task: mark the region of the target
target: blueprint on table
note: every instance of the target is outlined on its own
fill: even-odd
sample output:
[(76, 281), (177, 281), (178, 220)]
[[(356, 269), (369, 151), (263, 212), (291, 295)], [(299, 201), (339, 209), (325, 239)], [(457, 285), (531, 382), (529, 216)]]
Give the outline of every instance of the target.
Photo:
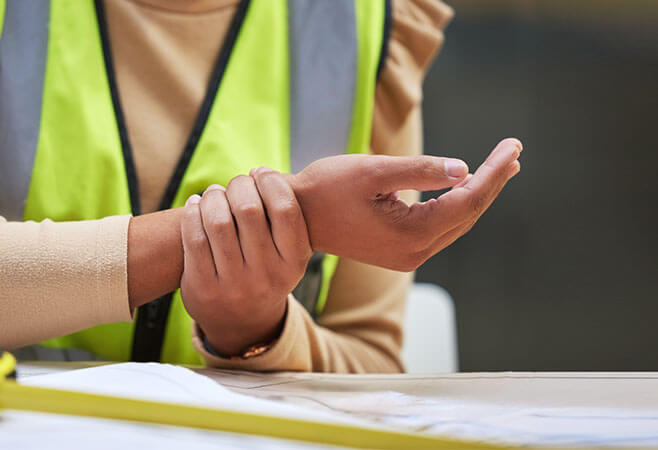
[[(209, 370), (194, 371), (169, 365), (127, 363), (21, 378), (23, 384), (153, 400), (255, 412), (288, 417), (417, 432), (454, 438), (482, 440), (493, 443), (570, 447), (607, 446), (658, 447), (658, 374), (457, 374), (440, 376), (380, 375), (349, 376), (318, 374), (262, 374)], [(208, 431), (194, 436), (218, 436)], [(317, 448), (310, 444), (304, 448)]]
[(212, 370), (200, 371), (237, 392), (338, 413), (347, 414), (390, 427), (456, 438), (483, 440), (488, 442), (524, 445), (574, 447), (601, 446), (658, 447), (658, 373), (526, 373), (422, 375), (375, 375), (353, 376), (322, 374), (288, 374), (266, 375)]

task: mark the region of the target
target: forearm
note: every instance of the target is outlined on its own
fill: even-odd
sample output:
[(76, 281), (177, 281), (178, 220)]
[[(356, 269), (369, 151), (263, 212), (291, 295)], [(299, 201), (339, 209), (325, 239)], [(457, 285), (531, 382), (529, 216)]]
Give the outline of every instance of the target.
[(12, 348), (75, 332), (95, 325), (131, 319), (126, 286), (126, 250), (129, 215), (90, 221), (54, 223), (48, 220), (39, 223), (31, 222), (6, 222), (0, 217), (0, 315), (0, 347)]
[(128, 232), (127, 277), (130, 308), (134, 309), (159, 297), (175, 290), (179, 287), (183, 266), (183, 252), (181, 240), (180, 219), (183, 208), (177, 208), (131, 218)]
[(0, 346), (12, 348), (75, 332), (95, 325), (131, 319), (131, 310), (178, 288), (182, 269), (182, 249), (180, 235), (180, 208), (131, 218), (126, 216), (75, 222), (6, 222), (0, 217), (0, 338)]

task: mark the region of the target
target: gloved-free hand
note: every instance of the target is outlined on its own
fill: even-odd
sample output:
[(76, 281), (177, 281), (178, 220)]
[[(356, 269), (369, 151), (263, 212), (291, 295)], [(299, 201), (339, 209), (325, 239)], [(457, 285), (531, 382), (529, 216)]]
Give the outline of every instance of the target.
[[(396, 157), (392, 156), (345, 155), (321, 159), (313, 163), (296, 175), (290, 176), (289, 181), (302, 208), (313, 249), (400, 271), (411, 271), (469, 231), (498, 195), (507, 182), (521, 170), (518, 158), (522, 150), (522, 142), (511, 138), (499, 143), (486, 160), (473, 175), (468, 174), (467, 165), (459, 160), (429, 156)], [(397, 198), (396, 191), (410, 189), (421, 191), (445, 189), (450, 187), (454, 189), (426, 202), (409, 205)], [(267, 176), (267, 171), (257, 171), (256, 179)]]
[[(180, 224), (184, 254), (184, 269), (180, 283), (183, 301), (188, 312), (197, 322), (215, 351), (228, 355), (236, 355), (252, 344), (272, 341), (281, 331), (286, 311), (286, 298), (302, 277), (312, 249), (396, 270), (410, 271), (469, 231), (505, 185), (521, 169), (517, 160), (522, 148), (519, 140), (509, 139), (500, 143), (478, 170), (471, 176), (465, 163), (454, 159), (427, 156), (401, 157), (350, 155), (331, 157), (316, 161), (296, 175), (287, 175), (265, 168), (252, 170), (250, 176), (237, 176), (226, 187), (212, 186), (201, 197), (194, 195), (188, 201)], [(450, 187), (450, 191), (430, 201), (408, 205), (397, 197), (397, 190), (436, 190)]]

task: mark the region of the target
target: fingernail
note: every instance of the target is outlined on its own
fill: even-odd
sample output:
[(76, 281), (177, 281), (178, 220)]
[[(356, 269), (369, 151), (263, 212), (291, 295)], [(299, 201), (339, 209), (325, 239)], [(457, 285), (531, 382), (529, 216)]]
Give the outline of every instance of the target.
[(263, 166), (264, 167), (260, 167), (257, 171), (257, 174), (262, 174), (268, 172), (273, 172), (274, 170), (270, 168)]
[(188, 198), (186, 202), (185, 206), (197, 204), (201, 203), (200, 202), (201, 198), (198, 194), (194, 194)]
[(463, 161), (455, 159), (448, 159), (445, 163), (445, 169), (448, 176), (452, 178), (456, 178), (460, 179), (468, 174), (468, 167)]
[(206, 192), (214, 190), (218, 190), (225, 191), (225, 189), (223, 186), (216, 184), (211, 184), (206, 190)]

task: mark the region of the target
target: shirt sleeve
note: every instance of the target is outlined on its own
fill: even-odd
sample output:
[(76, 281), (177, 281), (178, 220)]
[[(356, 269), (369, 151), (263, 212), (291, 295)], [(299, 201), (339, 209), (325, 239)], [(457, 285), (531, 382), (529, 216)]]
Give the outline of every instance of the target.
[(371, 145), (376, 152), (387, 153), (392, 141), (398, 141), (397, 137), (413, 111), (422, 102), (422, 85), (426, 72), (443, 44), (445, 27), (449, 24), (454, 14), (452, 9), (443, 2), (436, 0), (393, 0), (392, 23), (391, 37), (384, 69), (380, 75), (375, 94), (375, 104)]
[[(268, 351), (248, 359), (233, 358), (225, 359), (211, 355), (204, 348), (200, 329), (194, 325), (192, 332), (194, 345), (210, 367), (264, 371), (290, 370), (352, 373), (379, 372), (399, 372), (403, 370), (400, 355), (405, 302), (414, 274), (396, 272), (341, 258), (334, 276), (325, 309), (316, 323), (291, 294), (288, 299), (288, 308), (281, 336)], [(443, 42), (443, 30), (453, 16), (452, 10), (442, 2), (435, 0), (395, 0), (393, 4), (393, 25), (387, 59), (376, 88), (371, 147), (372, 154), (411, 155), (422, 153), (422, 82), (427, 69)], [(401, 197), (411, 202), (418, 200), (417, 192), (403, 192)]]
[(116, 216), (98, 220), (74, 222), (8, 222), (0, 216), (0, 312), (0, 347), (9, 349), (32, 344), (51, 338), (79, 331), (100, 324), (131, 320), (127, 286), (127, 235), (130, 216)]

